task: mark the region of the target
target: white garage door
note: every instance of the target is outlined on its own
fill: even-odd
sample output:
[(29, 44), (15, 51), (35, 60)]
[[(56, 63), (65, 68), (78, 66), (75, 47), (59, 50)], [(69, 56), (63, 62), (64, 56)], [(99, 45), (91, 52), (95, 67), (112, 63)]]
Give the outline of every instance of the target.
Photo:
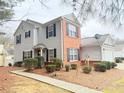
[(103, 56), (102, 60), (105, 61), (113, 61), (113, 52), (109, 50), (105, 50), (107, 51), (103, 51)]

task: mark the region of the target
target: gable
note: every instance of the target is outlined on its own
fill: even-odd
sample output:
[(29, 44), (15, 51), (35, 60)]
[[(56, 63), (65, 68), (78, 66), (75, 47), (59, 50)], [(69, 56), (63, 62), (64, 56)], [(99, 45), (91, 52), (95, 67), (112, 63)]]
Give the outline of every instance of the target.
[(114, 42), (110, 35), (109, 35), (104, 42), (103, 45), (108, 45), (113, 46), (114, 44)]
[(64, 17), (68, 20), (69, 20), (79, 25), (80, 25), (80, 23), (74, 14), (75, 13), (70, 13), (72, 14), (68, 14), (64, 16), (62, 17)]
[(21, 22), (16, 30), (14, 34), (14, 36), (19, 33), (22, 33), (20, 32), (25, 30), (25, 26), (28, 25), (33, 26), (33, 25), (25, 21), (21, 21)]

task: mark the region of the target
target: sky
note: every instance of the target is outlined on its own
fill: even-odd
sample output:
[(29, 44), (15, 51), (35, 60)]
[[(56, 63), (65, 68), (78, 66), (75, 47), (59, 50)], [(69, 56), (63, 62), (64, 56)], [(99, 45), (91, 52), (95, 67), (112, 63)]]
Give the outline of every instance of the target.
[[(44, 2), (46, 6), (40, 4), (42, 3), (39, 3), (39, 0), (25, 0), (25, 2), (18, 4), (19, 5), (14, 8), (14, 10), (15, 14), (13, 18), (13, 19), (20, 20), (24, 20), (29, 19), (37, 21), (41, 23), (45, 23), (46, 22), (62, 15), (68, 14), (73, 12), (72, 7), (71, 7), (68, 5), (62, 3), (61, 0), (43, 0), (46, 2)], [(91, 18), (87, 20), (84, 24), (82, 24), (81, 30), (81, 34), (82, 38), (85, 37), (94, 36), (96, 34), (110, 34), (114, 37), (117, 38), (124, 39), (124, 33), (123, 29), (118, 29), (108, 23), (109, 24), (104, 24), (100, 22), (100, 21), (95, 18), (92, 18), (91, 16)], [(1, 26), (0, 27), (0, 31), (5, 32), (10, 35), (14, 35), (13, 34), (17, 28), (20, 22), (21, 21), (16, 21), (12, 22), (8, 22)]]

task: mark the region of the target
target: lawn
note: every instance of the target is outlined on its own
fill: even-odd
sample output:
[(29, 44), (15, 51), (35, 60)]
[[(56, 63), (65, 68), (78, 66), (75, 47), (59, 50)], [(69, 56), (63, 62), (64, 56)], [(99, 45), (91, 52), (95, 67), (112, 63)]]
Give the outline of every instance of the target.
[(107, 88), (104, 89), (104, 93), (124, 93), (124, 77), (122, 78), (121, 79), (116, 81), (112, 83), (112, 85)]
[(9, 67), (0, 67), (0, 93), (72, 93), (68, 91), (54, 86), (46, 84), (46, 83), (41, 82), (31, 79), (20, 76), (18, 76), (14, 74), (9, 73), (9, 71), (14, 70), (20, 69), (21, 68)]

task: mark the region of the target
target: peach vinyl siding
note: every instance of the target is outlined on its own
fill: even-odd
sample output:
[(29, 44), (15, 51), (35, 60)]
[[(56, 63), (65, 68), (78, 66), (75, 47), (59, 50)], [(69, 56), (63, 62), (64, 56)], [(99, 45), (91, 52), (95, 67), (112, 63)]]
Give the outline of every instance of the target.
[[(78, 37), (69, 37), (67, 34), (67, 21), (64, 17), (63, 19), (63, 23), (62, 21), (63, 25), (63, 46), (64, 50), (63, 48), (64, 54), (64, 64), (68, 64), (67, 55), (68, 57), (67, 50), (69, 48), (75, 48), (80, 49), (80, 26), (76, 28), (78, 28), (77, 32), (78, 30)], [(80, 62), (78, 61), (73, 61), (76, 62)], [(72, 61), (71, 63), (73, 63)]]

